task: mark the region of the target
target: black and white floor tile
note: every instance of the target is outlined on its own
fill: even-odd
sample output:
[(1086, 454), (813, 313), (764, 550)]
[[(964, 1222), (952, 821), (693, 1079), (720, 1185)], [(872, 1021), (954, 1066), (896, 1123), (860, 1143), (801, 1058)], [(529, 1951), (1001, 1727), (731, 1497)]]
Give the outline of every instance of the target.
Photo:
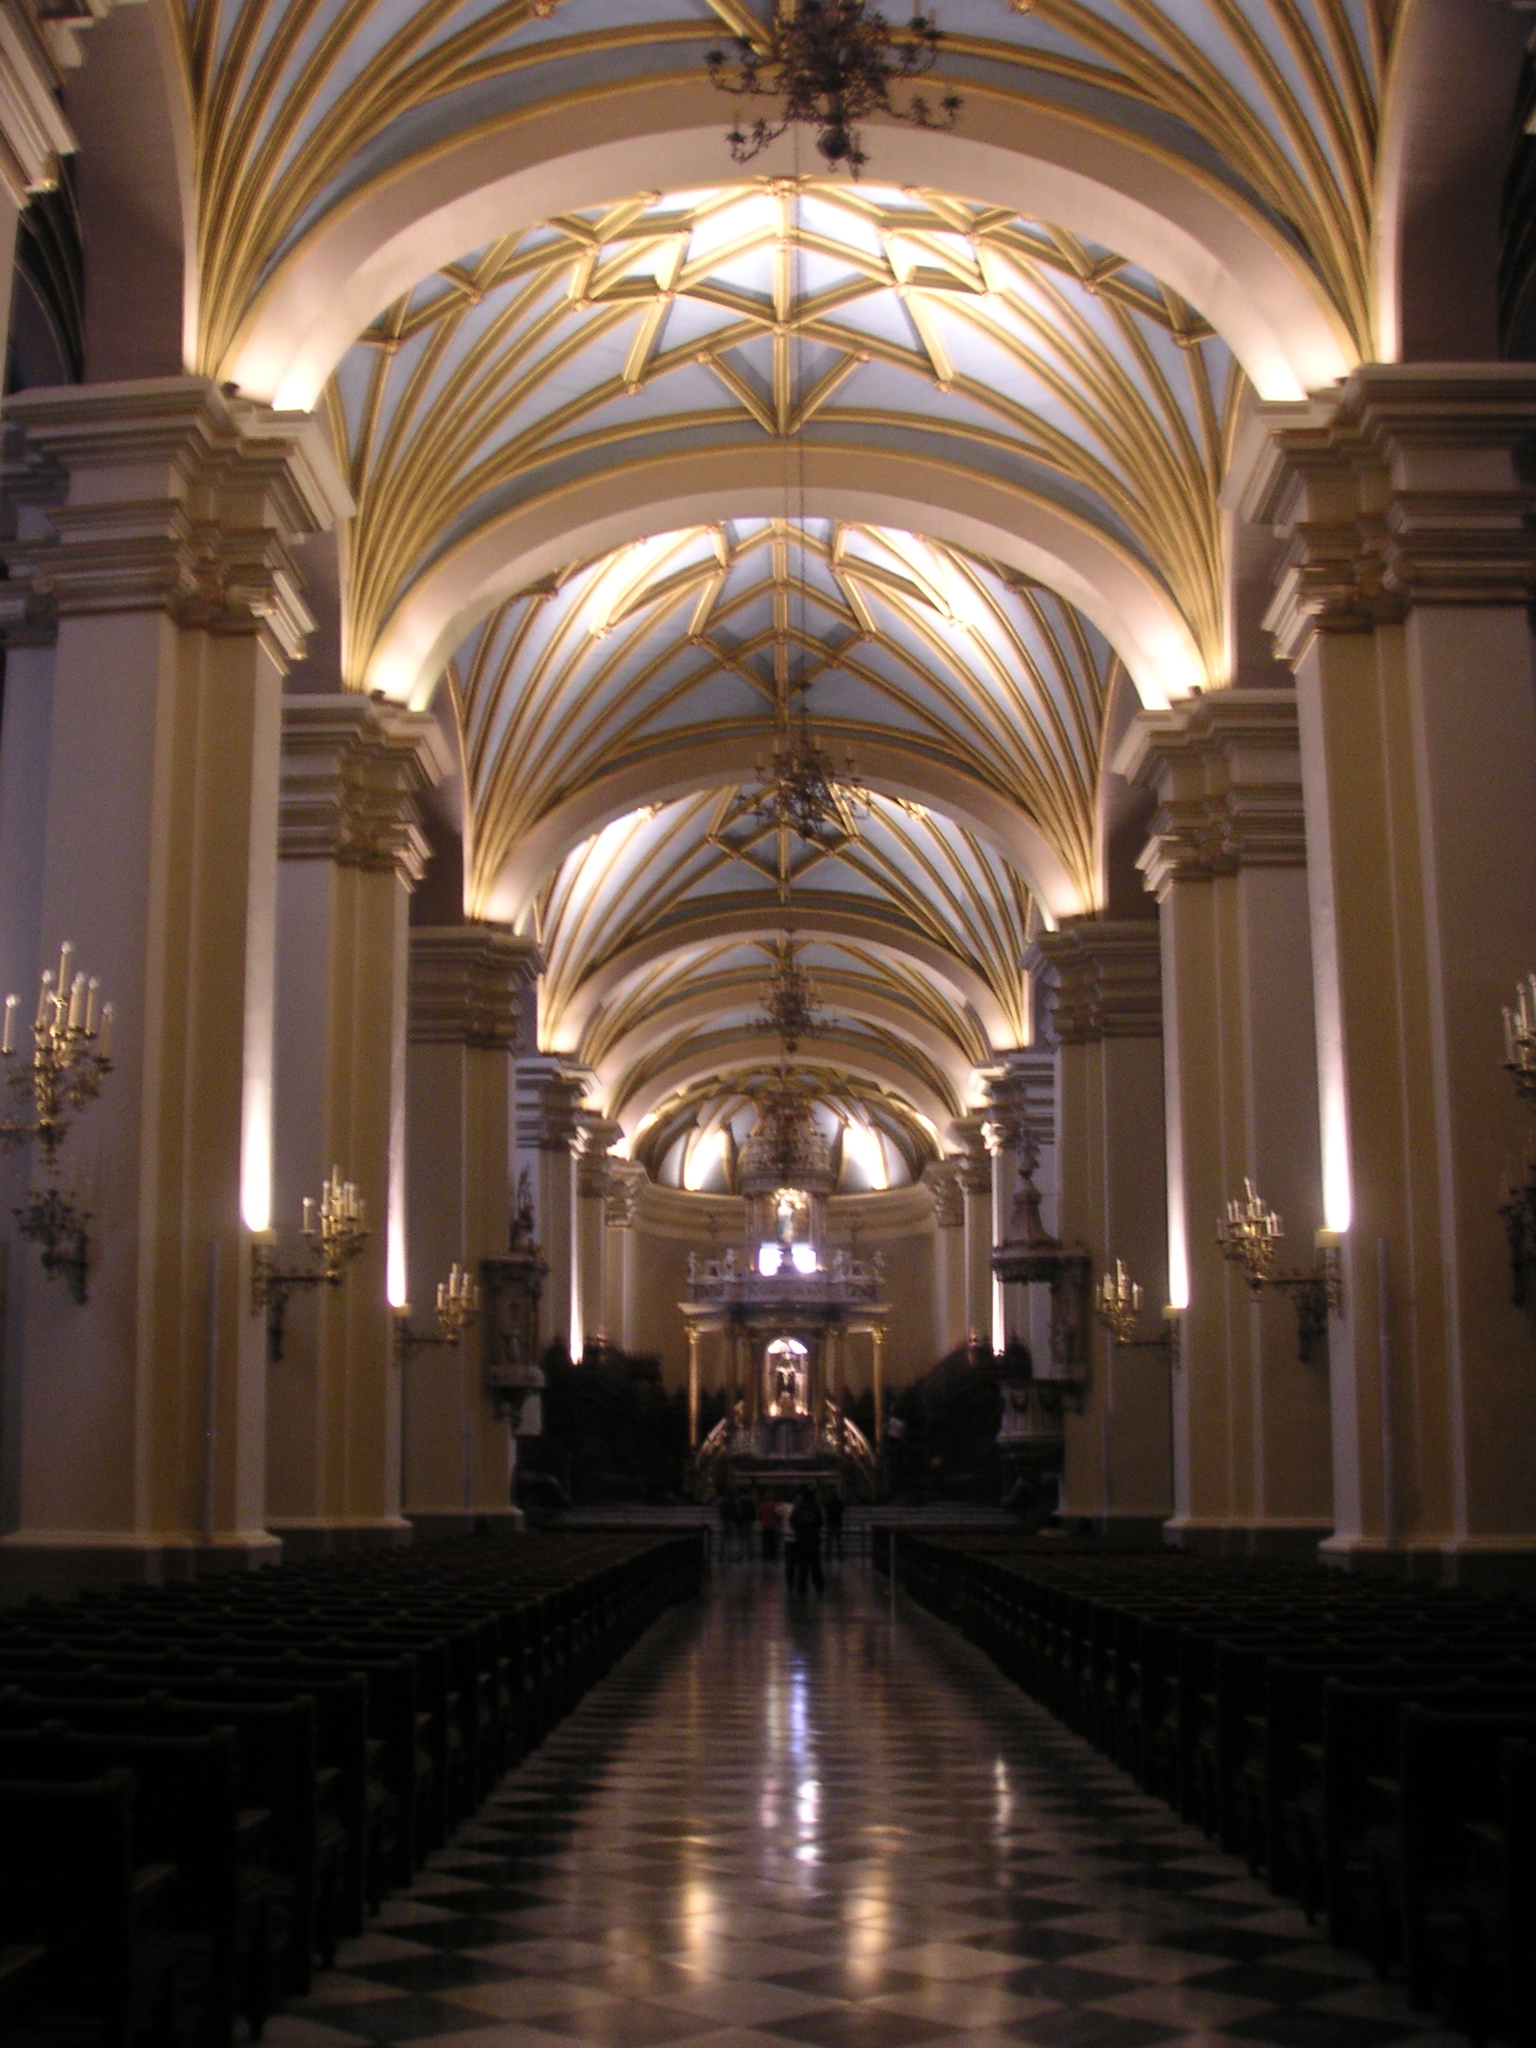
[(1009, 1685), (976, 1651), (916, 1610), (891, 1608), (863, 1565), (834, 1567), (825, 1597), (791, 1603), (776, 1571), (740, 1563), (720, 1569), (703, 1605), (667, 1618), (610, 1676), (360, 1939), (348, 1943), (309, 1999), (268, 2023), (268, 2048), (368, 2048), (439, 2042), (446, 2048), (981, 2048), (1155, 2048), (1456, 2048), (1354, 1957), (1328, 1948), (1304, 1920)]

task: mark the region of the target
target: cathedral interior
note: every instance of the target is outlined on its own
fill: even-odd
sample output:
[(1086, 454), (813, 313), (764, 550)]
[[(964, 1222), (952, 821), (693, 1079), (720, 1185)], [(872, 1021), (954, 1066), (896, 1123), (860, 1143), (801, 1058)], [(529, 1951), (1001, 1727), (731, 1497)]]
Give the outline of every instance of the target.
[[(0, 648), (0, 2048), (378, 2045), (1068, 2048), (1374, 2048), (1536, 2037), (1536, 362), (1536, 46), (1530, 0), (944, 0), (887, 21), (868, 0), (0, 0)], [(787, 1576), (772, 1503), (795, 1501)]]

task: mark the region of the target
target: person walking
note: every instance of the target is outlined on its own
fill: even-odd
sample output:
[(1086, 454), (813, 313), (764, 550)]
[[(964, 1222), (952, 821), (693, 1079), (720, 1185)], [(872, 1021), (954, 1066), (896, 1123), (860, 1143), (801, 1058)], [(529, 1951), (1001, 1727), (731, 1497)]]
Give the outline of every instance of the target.
[(826, 1549), (825, 1553), (828, 1561), (835, 1557), (841, 1562), (844, 1555), (843, 1547), (844, 1503), (840, 1492), (835, 1490), (829, 1494), (825, 1505), (824, 1518)]
[(800, 1492), (791, 1513), (794, 1560), (792, 1591), (797, 1595), (805, 1593), (811, 1584), (819, 1593), (824, 1590), (825, 1583), (821, 1557), (822, 1511), (815, 1491), (806, 1486)]

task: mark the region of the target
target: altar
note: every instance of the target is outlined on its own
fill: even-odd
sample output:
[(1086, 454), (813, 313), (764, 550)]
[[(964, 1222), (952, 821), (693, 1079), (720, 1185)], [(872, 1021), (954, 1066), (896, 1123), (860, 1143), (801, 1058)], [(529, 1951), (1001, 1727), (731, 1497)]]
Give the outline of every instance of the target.
[[(742, 1147), (738, 1175), (744, 1210), (743, 1243), (705, 1261), (690, 1254), (682, 1312), (688, 1339), (689, 1435), (701, 1481), (716, 1488), (737, 1483), (843, 1476), (873, 1483), (875, 1448), (846, 1414), (850, 1339), (867, 1334), (872, 1347), (871, 1376), (878, 1442), (883, 1401), (883, 1347), (887, 1314), (883, 1262), (826, 1245), (826, 1203), (833, 1181), (829, 1147), (797, 1096), (786, 1086), (765, 1098), (758, 1124)], [(699, 1394), (706, 1344), (726, 1403), (726, 1414), (701, 1445), (698, 1441)]]

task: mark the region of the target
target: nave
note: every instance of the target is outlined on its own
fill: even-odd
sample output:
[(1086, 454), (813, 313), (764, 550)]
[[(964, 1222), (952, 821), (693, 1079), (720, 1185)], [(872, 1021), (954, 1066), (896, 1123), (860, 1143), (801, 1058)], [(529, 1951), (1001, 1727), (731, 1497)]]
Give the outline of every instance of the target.
[(452, 2039), (456, 2048), (568, 2048), (572, 2042), (643, 2048), (684, 2040), (693, 2048), (900, 2048), (919, 2043), (1030, 2043), (1042, 2048), (1150, 2048), (1161, 2042), (1270, 2044), (1274, 2048), (1433, 2048), (1442, 2041), (1356, 1958), (1325, 1946), (1300, 1916), (1002, 1678), (981, 1653), (852, 1562), (833, 1567), (821, 1602), (791, 1603), (778, 1570), (755, 1563), (718, 1568), (704, 1599), (666, 1616), (520, 1768), (316, 1985), (311, 1997), (268, 2024), (268, 2048), (346, 2048)]

